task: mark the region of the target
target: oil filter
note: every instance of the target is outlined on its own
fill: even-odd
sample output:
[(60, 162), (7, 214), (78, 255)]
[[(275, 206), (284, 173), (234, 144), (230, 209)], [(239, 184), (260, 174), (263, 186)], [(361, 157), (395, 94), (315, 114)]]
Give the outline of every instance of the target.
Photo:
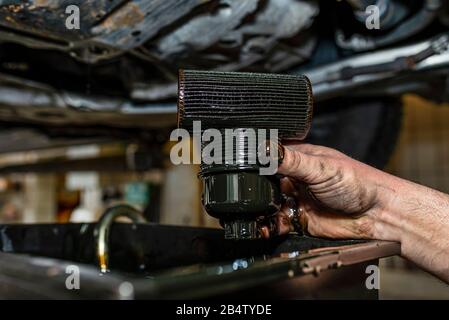
[[(279, 209), (282, 203), (279, 178), (274, 173), (261, 175), (261, 170), (268, 164), (260, 162), (267, 143), (276, 144), (284, 140), (303, 140), (308, 133), (311, 123), (313, 104), (312, 92), (310, 82), (306, 76), (234, 72), (180, 70), (178, 86), (178, 127), (186, 129), (194, 134), (195, 122), (200, 123), (202, 134), (208, 130), (215, 130), (215, 134), (220, 136), (220, 144), (216, 141), (202, 140), (201, 151), (206, 151), (210, 144), (215, 143), (212, 154), (202, 152), (202, 156), (199, 175), (203, 182), (203, 204), (208, 214), (220, 220), (225, 230), (225, 239), (255, 239), (260, 236), (258, 226), (260, 222), (274, 215)], [(271, 160), (280, 156), (276, 154)]]

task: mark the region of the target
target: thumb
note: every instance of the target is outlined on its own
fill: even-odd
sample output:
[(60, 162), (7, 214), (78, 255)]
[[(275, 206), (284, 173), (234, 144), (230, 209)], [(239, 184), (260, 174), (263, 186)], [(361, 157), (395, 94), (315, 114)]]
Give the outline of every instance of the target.
[(291, 149), (287, 146), (284, 146), (284, 152), (283, 159), (281, 163), (278, 168), (277, 173), (286, 176), (296, 179), (309, 184), (318, 183), (317, 179), (323, 176), (328, 166), (321, 156), (307, 154), (300, 151)]

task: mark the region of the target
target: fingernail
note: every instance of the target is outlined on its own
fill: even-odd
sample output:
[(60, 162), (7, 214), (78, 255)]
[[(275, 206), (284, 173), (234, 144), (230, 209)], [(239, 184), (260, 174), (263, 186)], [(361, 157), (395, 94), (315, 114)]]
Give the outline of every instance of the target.
[(285, 154), (285, 150), (284, 146), (280, 143), (278, 145), (278, 158), (279, 164), (283, 164), (282, 163), (284, 159)]
[[(264, 143), (264, 147), (262, 144), (262, 150), (258, 149), (259, 151), (257, 152), (265, 152), (264, 157), (270, 157), (276, 161), (277, 161), (279, 165), (283, 162), (285, 154), (285, 150), (284, 146), (280, 143), (272, 140), (265, 140)], [(273, 155), (271, 151), (272, 151), (273, 147), (277, 149), (277, 154)]]

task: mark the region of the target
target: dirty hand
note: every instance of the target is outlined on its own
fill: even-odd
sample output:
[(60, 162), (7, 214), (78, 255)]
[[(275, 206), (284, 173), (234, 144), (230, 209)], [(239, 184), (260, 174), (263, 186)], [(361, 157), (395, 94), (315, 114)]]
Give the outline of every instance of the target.
[[(299, 144), (295, 145), (285, 146), (284, 160), (278, 169), (278, 174), (285, 176), (281, 181), (281, 188), (283, 193), (295, 199), (297, 204), (300, 223), (304, 231), (314, 236), (333, 238), (373, 238), (375, 214), (383, 204), (382, 194), (385, 190), (379, 191), (382, 187), (379, 183), (383, 173), (359, 162), (335, 150), (329, 148), (307, 144)], [(277, 229), (280, 234), (287, 233), (293, 229), (288, 217), (290, 208), (285, 204), (277, 216)], [(268, 236), (267, 229), (263, 229), (264, 236)]]
[[(300, 225), (304, 231), (313, 236), (340, 239), (373, 239), (401, 242), (401, 255), (449, 283), (449, 196), (440, 192), (394, 176), (376, 169), (353, 159), (333, 149), (307, 144), (285, 145), (284, 159), (278, 169), (278, 174), (283, 175), (281, 182), (281, 191), (297, 200)], [(291, 211), (285, 204), (276, 217), (278, 234), (284, 234), (294, 230), (288, 217)], [(262, 228), (262, 234), (266, 237), (270, 236), (268, 228)]]

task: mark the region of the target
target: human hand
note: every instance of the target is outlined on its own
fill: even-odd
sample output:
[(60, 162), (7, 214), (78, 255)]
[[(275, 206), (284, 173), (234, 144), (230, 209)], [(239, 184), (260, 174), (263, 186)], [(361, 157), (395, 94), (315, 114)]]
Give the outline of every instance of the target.
[[(281, 189), (284, 194), (294, 198), (298, 206), (299, 221), (304, 231), (314, 236), (332, 238), (374, 238), (376, 214), (386, 201), (382, 195), (386, 188), (380, 182), (385, 181), (387, 174), (353, 159), (335, 150), (325, 147), (307, 144), (285, 145), (284, 158), (277, 172), (285, 177), (281, 179)], [(282, 234), (292, 231), (293, 227), (288, 217), (291, 209), (285, 204), (276, 217), (277, 233)], [(269, 229), (264, 227), (262, 233), (264, 237), (270, 237)], [(384, 189), (381, 193), (378, 189)]]
[[(281, 189), (287, 195), (294, 198), (297, 204), (300, 224), (304, 231), (313, 236), (338, 239), (374, 239), (401, 242), (401, 255), (449, 284), (449, 195), (388, 174), (353, 159), (333, 149), (306, 144), (297, 144), (285, 147), (283, 160), (277, 172), (285, 177), (281, 181)], [(293, 230), (289, 215), (291, 211), (285, 204), (276, 216), (277, 234), (285, 234)], [(265, 238), (271, 236), (269, 227), (262, 227), (261, 232)]]

